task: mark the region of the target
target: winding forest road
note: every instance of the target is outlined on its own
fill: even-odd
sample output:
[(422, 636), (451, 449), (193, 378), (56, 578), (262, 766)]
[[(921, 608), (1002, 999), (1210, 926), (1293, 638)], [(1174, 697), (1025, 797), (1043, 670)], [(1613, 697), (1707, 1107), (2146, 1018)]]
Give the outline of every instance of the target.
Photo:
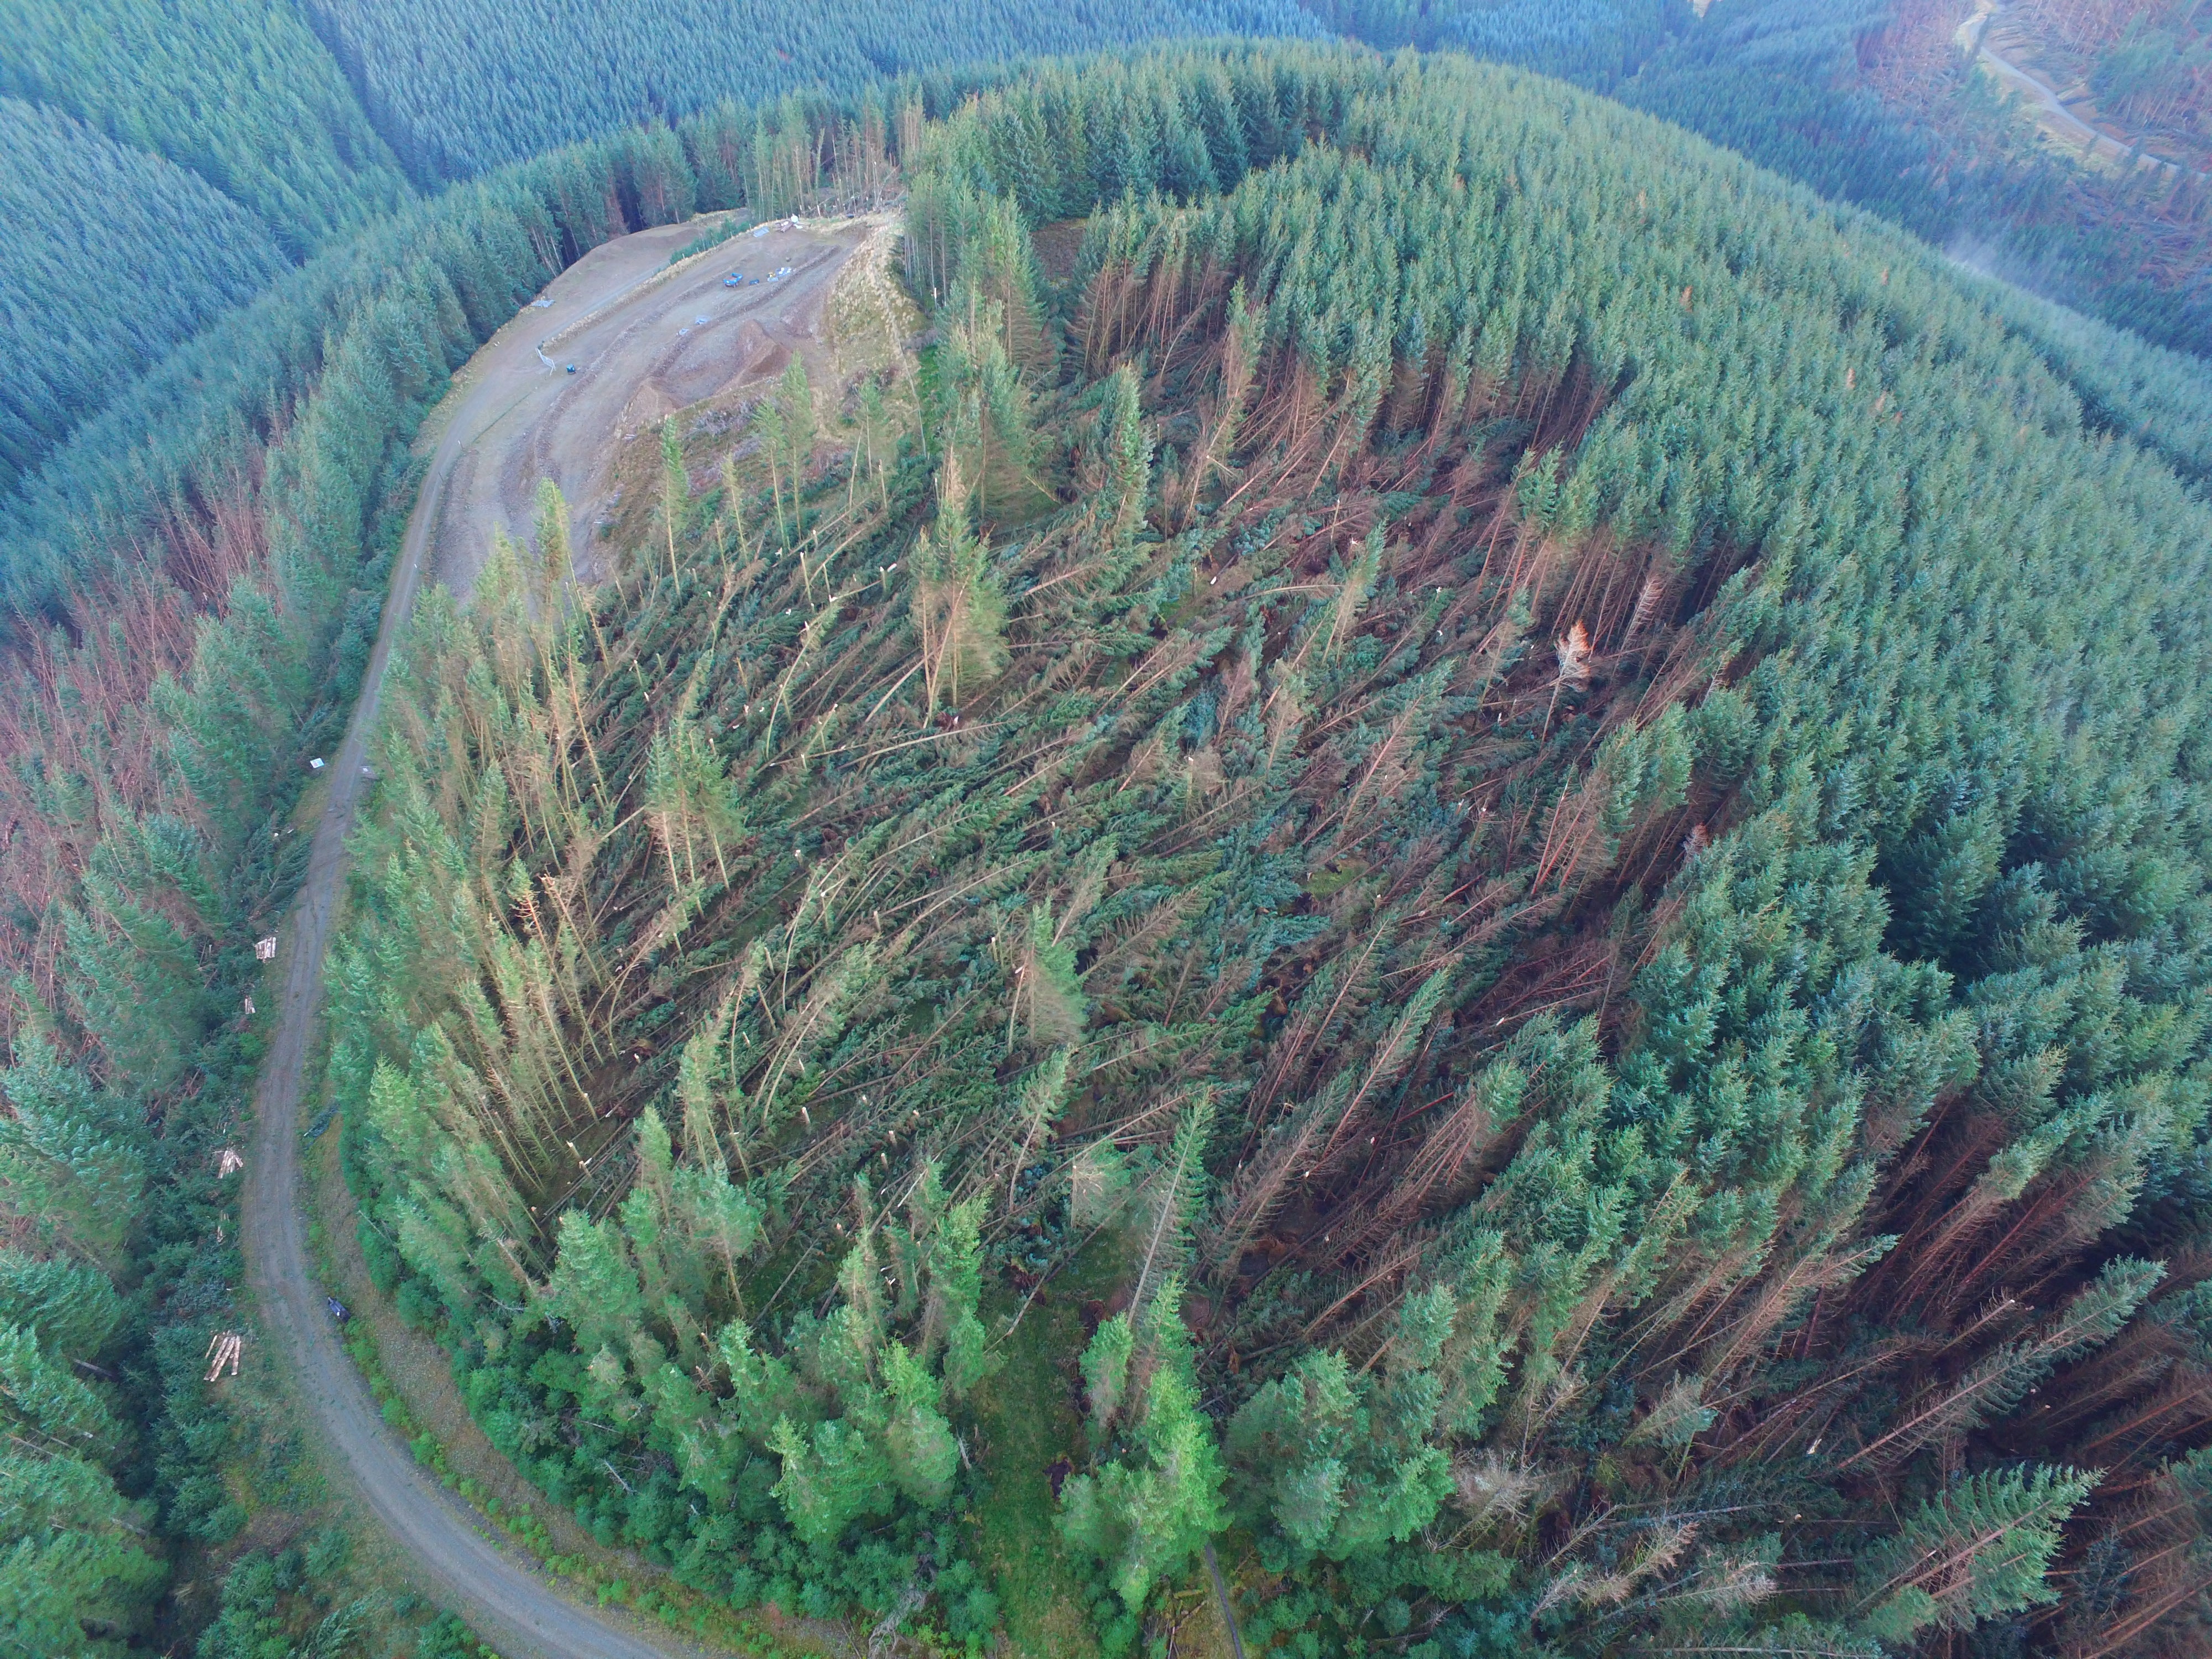
[[(2131, 152), (2130, 145), (2084, 120), (2064, 101), (2059, 92), (2036, 72), (2007, 57), (1991, 33), (2008, 22), (2008, 8), (2001, 5), (1980, 14), (1973, 44), (1981, 61), (1987, 65), (2002, 85), (2019, 93), (2073, 137), (2087, 140), (2096, 152), (2117, 161), (2124, 161)], [(2184, 171), (2179, 163), (2145, 150), (2138, 155), (2137, 166), (2146, 161), (2168, 172)], [(1974, 27), (1973, 21), (1962, 27)]]
[[(410, 517), (358, 701), (331, 768), (329, 798), (313, 831), (307, 872), (291, 920), (275, 1031), (261, 1072), (240, 1221), (264, 1348), (289, 1372), (295, 1403), (420, 1577), (489, 1641), (517, 1659), (661, 1659), (696, 1650), (672, 1634), (567, 1598), (492, 1538), (490, 1525), (438, 1485), (383, 1419), (363, 1379), (339, 1343), (307, 1258), (300, 1124), (323, 981), (323, 957), (346, 866), (346, 841), (367, 787), (364, 763), (386, 669), (434, 556), (438, 574), (465, 587), (493, 528), (523, 531), (538, 477), (553, 476), (578, 506), (588, 507), (625, 418), (651, 417), (763, 369), (786, 332), (806, 331), (859, 233), (835, 225), (730, 241), (664, 280), (658, 272), (696, 232), (696, 224), (645, 231), (602, 246), (568, 270), (471, 360), (438, 416), (445, 424)], [(722, 273), (737, 265), (761, 274), (788, 265), (793, 275), (777, 283), (726, 290)], [(548, 365), (538, 343), (557, 333), (562, 362), (576, 362), (577, 374)]]

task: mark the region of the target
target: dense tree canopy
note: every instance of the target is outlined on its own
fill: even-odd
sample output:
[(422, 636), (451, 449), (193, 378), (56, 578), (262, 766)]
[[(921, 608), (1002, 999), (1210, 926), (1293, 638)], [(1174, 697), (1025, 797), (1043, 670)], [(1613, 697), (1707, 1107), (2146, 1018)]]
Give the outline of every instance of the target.
[[(2203, 176), (2144, 159), (2138, 167), (2090, 167), (2052, 151), (1960, 47), (1956, 31), (1972, 9), (1936, 0), (1721, 0), (1696, 12), (1683, 0), (1309, 0), (1309, 10), (1370, 45), (1458, 50), (1566, 77), (1682, 125), (1832, 197), (1871, 209), (1958, 255), (2169, 345), (2203, 354), (2212, 343), (2207, 283), (2212, 256)], [(2098, 86), (2111, 113), (2199, 168), (2212, 72), (2186, 0), (2036, 0), (2008, 9), (2045, 44), (2038, 70), (2057, 87)]]
[(292, 0), (0, 0), (0, 90), (74, 114), (123, 144), (159, 155), (193, 173), (257, 216), (295, 258), (336, 233), (353, 229), (402, 199), (407, 185), (337, 69)]
[(3, 495), (118, 384), (127, 384), (216, 315), (257, 295), (286, 263), (266, 225), (194, 175), (149, 153), (114, 143), (67, 116), (0, 96), (0, 213), (9, 230), (0, 247), (0, 358), (8, 367), (0, 390), (0, 495)]
[[(2209, 513), (2182, 475), (2205, 435), (2173, 358), (2095, 352), (2082, 329), (1966, 286), (1917, 244), (1613, 104), (1467, 62), (1282, 50), (1193, 52), (1033, 76), (957, 109), (913, 161), (908, 274), (939, 316), (925, 364), (819, 390), (794, 366), (741, 439), (670, 425), (650, 533), (617, 584), (562, 600), (566, 516), (549, 495), (532, 546), (502, 545), (470, 608), (428, 607), (393, 687), (349, 933), (338, 951), (331, 1075), (375, 1268), (448, 1341), (486, 1431), (580, 1518), (716, 1594), (820, 1612), (914, 1605), (962, 1638), (1022, 1598), (1007, 1540), (1050, 1501), (1052, 1546), (1021, 1571), (1089, 1606), (1109, 1651), (1173, 1619), (1211, 1540), (1261, 1649), (1459, 1655), (1620, 1650), (2178, 1652), (2206, 1633), (2212, 1328), (2205, 1321)], [(1083, 250), (1057, 281), (1036, 248), (1080, 226)], [(999, 1455), (1042, 1443), (1054, 1474)]]
[[(202, 449), (198, 428), (233, 418), (236, 397), (284, 393), (311, 344), (285, 337), (288, 320), (323, 307), (330, 271), (276, 285), (277, 338), (268, 337), (269, 311), (190, 345), (148, 386), (135, 384), (161, 355), (276, 276), (270, 244), (298, 264), (323, 251), (368, 282), (397, 245), (391, 215), (423, 191), (656, 118), (672, 121), (793, 91), (845, 93), (890, 76), (1187, 33), (1311, 33), (1316, 26), (1287, 0), (1149, 0), (1143, 5), (1073, 8), (990, 0), (807, 8), (716, 0), (647, 0), (611, 9), (565, 0), (525, 8), (469, 1), (326, 5), (307, 0), (0, 1), (0, 91), (51, 112), (33, 123), (11, 100), (0, 161), (11, 226), (8, 343), (24, 343), (0, 411), (0, 501), (9, 507), (7, 541), (45, 534), (53, 512), (85, 513), (84, 453), (106, 473), (132, 464), (118, 435), (143, 429), (149, 405), (187, 427), (165, 446)], [(22, 474), (109, 404), (123, 405), (55, 477), (10, 500)], [(52, 572), (6, 562), (0, 580), (15, 601), (51, 585)], [(59, 115), (76, 117), (112, 141), (102, 146), (83, 137)]]
[[(1188, 33), (1296, 34), (1338, 30), (1378, 46), (1460, 50), (1563, 76), (1675, 120), (1830, 194), (1869, 206), (1936, 242), (2167, 345), (2201, 350), (2208, 337), (2203, 190), (2180, 173), (2089, 174), (2047, 155), (1992, 103), (1982, 79), (1942, 52), (1896, 85), (1882, 79), (1893, 37), (1926, 47), (1941, 10), (1905, 0), (1808, 5), (1807, 0), (1727, 0), (1701, 20), (1679, 0), (1150, 0), (1139, 7), (1042, 7), (1006, 0), (796, 8), (735, 0), (635, 0), (613, 9), (552, 0), (524, 8), (468, 0), (191, 0), (179, 9), (143, 0), (0, 0), (0, 91), (83, 119), (126, 150), (149, 152), (200, 178), (249, 214), (258, 229), (240, 238), (231, 208), (210, 199), (190, 226), (194, 244), (228, 244), (214, 261), (176, 259), (158, 296), (127, 284), (148, 245), (130, 228), (181, 210), (186, 198), (137, 157), (70, 173), (86, 260), (114, 259), (114, 276), (71, 270), (23, 313), (58, 325), (58, 343), (14, 383), (32, 435), (12, 441), (11, 473), (20, 473), (106, 404), (166, 396), (132, 381), (149, 345), (204, 321), (265, 237), (299, 262), (403, 204), (413, 184), (428, 191), (579, 139), (799, 88), (848, 92), (878, 76)], [(2142, 58), (2144, 88), (2172, 79), (2127, 18), (2049, 3), (2051, 38)], [(209, 373), (229, 382), (236, 343), (192, 349), (165, 377), (172, 387)], [(66, 476), (27, 504), (33, 521), (77, 484)], [(47, 201), (29, 219), (35, 246), (61, 207)], [(2189, 29), (2153, 6), (2141, 10), (2143, 29)], [(27, 153), (11, 172), (37, 180)]]
[(2202, 177), (2156, 165), (2092, 169), (2050, 149), (2026, 118), (2005, 109), (1993, 82), (1953, 46), (1959, 17), (1942, 6), (1909, 0), (1723, 0), (1696, 29), (1682, 29), (1616, 91), (1627, 102), (1682, 125), (1834, 198), (1869, 207), (1952, 252), (2164, 344), (2201, 354), (2212, 352), (2212, 222)]
[(1676, 31), (1692, 26), (1691, 15), (1680, 0), (1304, 0), (1305, 9), (1344, 33), (1382, 48), (1413, 46), (1425, 51), (1456, 49), (1602, 87), (1635, 70)]
[[(236, 1534), (241, 1449), (205, 1349), (241, 1318), (230, 1176), (258, 1051), (246, 947), (298, 879), (283, 813), (362, 672), (410, 478), (405, 441), (454, 368), (554, 272), (609, 236), (707, 210), (842, 206), (907, 170), (908, 289), (936, 314), (927, 352), (834, 387), (794, 371), (733, 416), (665, 430), (649, 538), (609, 589), (561, 599), (559, 501), (465, 610), (433, 602), (400, 670), (337, 995), (331, 1078), (374, 1270), (446, 1340), (492, 1438), (588, 1525), (732, 1601), (918, 1615), (964, 1641), (1057, 1601), (1115, 1650), (1190, 1607), (1212, 1542), (1257, 1646), (1297, 1651), (2191, 1652), (2206, 1639), (2212, 1382), (2205, 1162), (2206, 556), (2212, 405), (2199, 362), (1942, 264), (1923, 246), (1636, 114), (1528, 76), (1348, 52), (1213, 50), (1012, 75), (981, 59), (1199, 30), (1347, 33), (1513, 58), (1677, 118), (1938, 242), (1999, 223), (2000, 265), (2180, 344), (2202, 344), (2200, 197), (2057, 170), (1958, 90), (1954, 127), (1905, 118), (1878, 82), (1891, 10), (1732, 0), (1706, 19), (1642, 2), (1077, 7), (843, 5), (827, 13), (641, 4), (620, 39), (578, 8), (0, 0), (1, 478), (8, 659), (0, 667), (0, 961), (11, 1048), (0, 1105), (0, 1629), (30, 1651), (112, 1653), (170, 1636), (165, 1557)], [(202, 1652), (345, 1651), (359, 1626), (327, 1538), (235, 1565)], [(2112, 99), (2181, 120), (2162, 46), (2083, 27)]]
[[(797, 106), (756, 117), (726, 109), (674, 132), (627, 133), (446, 193), (317, 257), (178, 353), (86, 428), (47, 467), (7, 547), (14, 628), (0, 671), (0, 970), (11, 1058), (0, 1079), (0, 1478), (10, 1527), (0, 1559), (0, 1645), (41, 1655), (109, 1655), (199, 1638), (206, 1659), (307, 1651), (337, 1659), (393, 1620), (390, 1599), (347, 1597), (342, 1534), (236, 1560), (217, 1587), (174, 1570), (237, 1538), (268, 1466), (209, 1372), (211, 1340), (242, 1330), (235, 1159), (245, 1138), (269, 1000), (252, 942), (277, 926), (303, 868), (306, 841), (289, 822), (311, 757), (335, 740), (368, 658), (413, 482), (407, 443), (452, 370), (568, 260), (678, 204), (740, 204), (787, 150), (811, 153)], [(474, 1653), (443, 1625), (425, 1654)]]
[(767, 0), (622, 0), (608, 5), (564, 0), (301, 0), (346, 70), (380, 130), (423, 185), (476, 173), (653, 116), (674, 119), (731, 98), (750, 102), (805, 87), (844, 91), (879, 76), (1031, 55), (1075, 52), (1177, 34), (1309, 33), (1313, 26), (1290, 0), (1124, 0), (1124, 3), (1067, 5), (1040, 0), (840, 0), (803, 7)]

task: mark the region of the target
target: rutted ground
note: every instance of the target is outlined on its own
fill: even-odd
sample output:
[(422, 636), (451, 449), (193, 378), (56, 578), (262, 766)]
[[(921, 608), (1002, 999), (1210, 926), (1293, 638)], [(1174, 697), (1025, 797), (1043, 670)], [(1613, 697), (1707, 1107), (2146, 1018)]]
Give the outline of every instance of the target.
[[(472, 581), (494, 531), (526, 526), (538, 479), (550, 476), (568, 496), (580, 527), (598, 521), (614, 440), (686, 404), (728, 393), (761, 373), (780, 370), (793, 349), (817, 355), (821, 317), (837, 272), (879, 222), (842, 222), (736, 239), (662, 277), (668, 258), (696, 234), (697, 224), (652, 229), (602, 246), (559, 277), (471, 360), (427, 428), (437, 441), (398, 562), (374, 651), (339, 754), (289, 934), (278, 1022), (262, 1075), (242, 1217), (249, 1273), (267, 1346), (280, 1353), (325, 1445), (422, 1580), (506, 1653), (554, 1659), (640, 1659), (689, 1650), (668, 1633), (568, 1600), (490, 1537), (488, 1525), (434, 1481), (383, 1419), (362, 1378), (340, 1348), (307, 1257), (299, 1124), (321, 988), (323, 952), (346, 866), (345, 842), (366, 786), (364, 758), (392, 647), (407, 622), (425, 572), (460, 588)], [(722, 283), (732, 268), (758, 277), (788, 266), (787, 277), (732, 289)], [(580, 536), (580, 575), (594, 573), (589, 540)], [(353, 1252), (350, 1239), (332, 1240), (341, 1256)]]
[[(470, 586), (496, 529), (521, 534), (532, 521), (538, 484), (549, 477), (561, 488), (580, 533), (606, 516), (612, 449), (620, 440), (649, 429), (665, 416), (782, 369), (792, 353), (815, 346), (831, 280), (878, 219), (818, 222), (818, 228), (778, 226), (731, 240), (663, 276), (668, 258), (697, 234), (696, 223), (645, 231), (603, 246), (558, 277), (476, 356), (458, 381), (441, 452), (459, 435), (430, 528), (435, 577), (460, 590)], [(589, 580), (606, 573), (587, 532), (577, 536), (579, 576)], [(748, 279), (739, 289), (723, 286), (732, 270)]]

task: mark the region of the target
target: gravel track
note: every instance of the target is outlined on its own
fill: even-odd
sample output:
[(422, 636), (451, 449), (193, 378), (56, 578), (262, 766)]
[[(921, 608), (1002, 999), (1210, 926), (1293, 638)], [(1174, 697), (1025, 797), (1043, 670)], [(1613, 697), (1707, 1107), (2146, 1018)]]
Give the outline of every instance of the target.
[[(1997, 33), (2008, 21), (2008, 7), (2001, 5), (1980, 15), (1978, 33), (1972, 39), (1981, 61), (1988, 65), (2004, 87), (2021, 94), (2027, 103), (2039, 108), (2073, 137), (2087, 141), (2098, 154), (2124, 163), (2132, 146), (2084, 120), (2063, 100), (2059, 91), (2036, 71), (2005, 55), (2002, 35)], [(2138, 155), (2137, 167), (2147, 161), (2171, 173), (2189, 170), (2165, 157), (2146, 150)]]
[[(434, 574), (459, 590), (471, 585), (496, 528), (527, 532), (540, 480), (553, 479), (570, 505), (580, 576), (599, 578), (592, 532), (604, 510), (612, 452), (622, 440), (650, 433), (663, 416), (745, 380), (780, 371), (792, 354), (811, 347), (830, 283), (866, 232), (866, 227), (827, 221), (823, 229), (739, 235), (664, 276), (666, 260), (696, 234), (690, 225), (644, 232), (603, 246), (555, 280), (540, 297), (550, 304), (525, 308), (469, 365), (465, 403), (451, 416), (451, 430), (466, 429), (428, 529)], [(744, 288), (723, 288), (724, 276), (735, 269), (749, 278)]]
[[(648, 280), (697, 228), (668, 226), (605, 244), (548, 285), (549, 306), (527, 307), (471, 360), (434, 420), (443, 425), (400, 551), (362, 688), (331, 769), (329, 799), (313, 832), (307, 873), (291, 918), (274, 1036), (259, 1078), (256, 1123), (242, 1200), (242, 1237), (264, 1353), (283, 1367), (304, 1419), (427, 1588), (514, 1659), (659, 1659), (700, 1651), (664, 1630), (567, 1598), (494, 1537), (490, 1525), (438, 1485), (387, 1425), (329, 1321), (307, 1255), (300, 1127), (329, 928), (347, 864), (345, 842), (367, 784), (363, 763), (391, 652), (409, 617), (432, 554), (435, 576), (465, 589), (495, 528), (526, 531), (538, 477), (552, 476), (569, 497), (582, 549), (621, 425), (709, 396), (812, 331), (831, 280), (862, 233), (835, 226), (732, 240), (663, 282)], [(780, 282), (726, 290), (721, 276), (732, 267), (761, 276), (787, 264), (793, 274)], [(557, 364), (578, 363), (577, 375), (546, 365), (537, 345), (559, 330)]]

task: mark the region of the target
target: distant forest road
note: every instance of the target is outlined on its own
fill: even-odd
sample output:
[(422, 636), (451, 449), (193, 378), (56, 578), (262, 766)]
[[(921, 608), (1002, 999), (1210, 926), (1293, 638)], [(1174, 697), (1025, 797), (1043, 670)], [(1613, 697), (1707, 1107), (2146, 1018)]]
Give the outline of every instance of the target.
[[(2081, 119), (2063, 100), (2058, 90), (2033, 70), (2013, 61), (2003, 51), (2002, 39), (1993, 39), (1991, 34), (2008, 21), (2006, 7), (2001, 5), (1978, 17), (1979, 29), (1973, 40), (1979, 56), (2007, 88), (2021, 94), (2027, 103), (2040, 109), (2071, 136), (2087, 141), (2097, 152), (2116, 161), (2124, 161), (2132, 147)], [(2170, 173), (2183, 171), (2179, 164), (2146, 150), (2139, 155), (2137, 166), (2146, 161)]]
[[(450, 561), (460, 536), (481, 544), (504, 517), (499, 489), (447, 504), (455, 474), (514, 477), (505, 460), (532, 453), (580, 469), (559, 482), (587, 491), (605, 477), (604, 455), (637, 386), (669, 371), (674, 356), (696, 384), (702, 350), (720, 333), (732, 377), (747, 368), (746, 340), (806, 326), (859, 234), (835, 226), (735, 240), (664, 281), (654, 275), (697, 232), (696, 224), (641, 232), (599, 247), (548, 286), (549, 306), (526, 308), (471, 361), (439, 416), (445, 423), (405, 534), (360, 696), (331, 769), (329, 799), (313, 832), (307, 873), (292, 918), (276, 1030), (261, 1074), (241, 1218), (247, 1265), (265, 1349), (293, 1377), (295, 1401), (376, 1517), (440, 1597), (511, 1659), (659, 1659), (696, 1651), (673, 1635), (567, 1599), (491, 1538), (489, 1525), (437, 1484), (388, 1425), (338, 1340), (307, 1260), (301, 1183), (301, 1109), (321, 994), (324, 949), (346, 865), (346, 840), (366, 787), (365, 757), (391, 653), (411, 612), (434, 539)], [(750, 276), (791, 266), (790, 278), (735, 290), (721, 287), (723, 271), (742, 264)], [(552, 368), (538, 356), (539, 340), (562, 334)], [(465, 584), (474, 567), (466, 561), (448, 574)]]

